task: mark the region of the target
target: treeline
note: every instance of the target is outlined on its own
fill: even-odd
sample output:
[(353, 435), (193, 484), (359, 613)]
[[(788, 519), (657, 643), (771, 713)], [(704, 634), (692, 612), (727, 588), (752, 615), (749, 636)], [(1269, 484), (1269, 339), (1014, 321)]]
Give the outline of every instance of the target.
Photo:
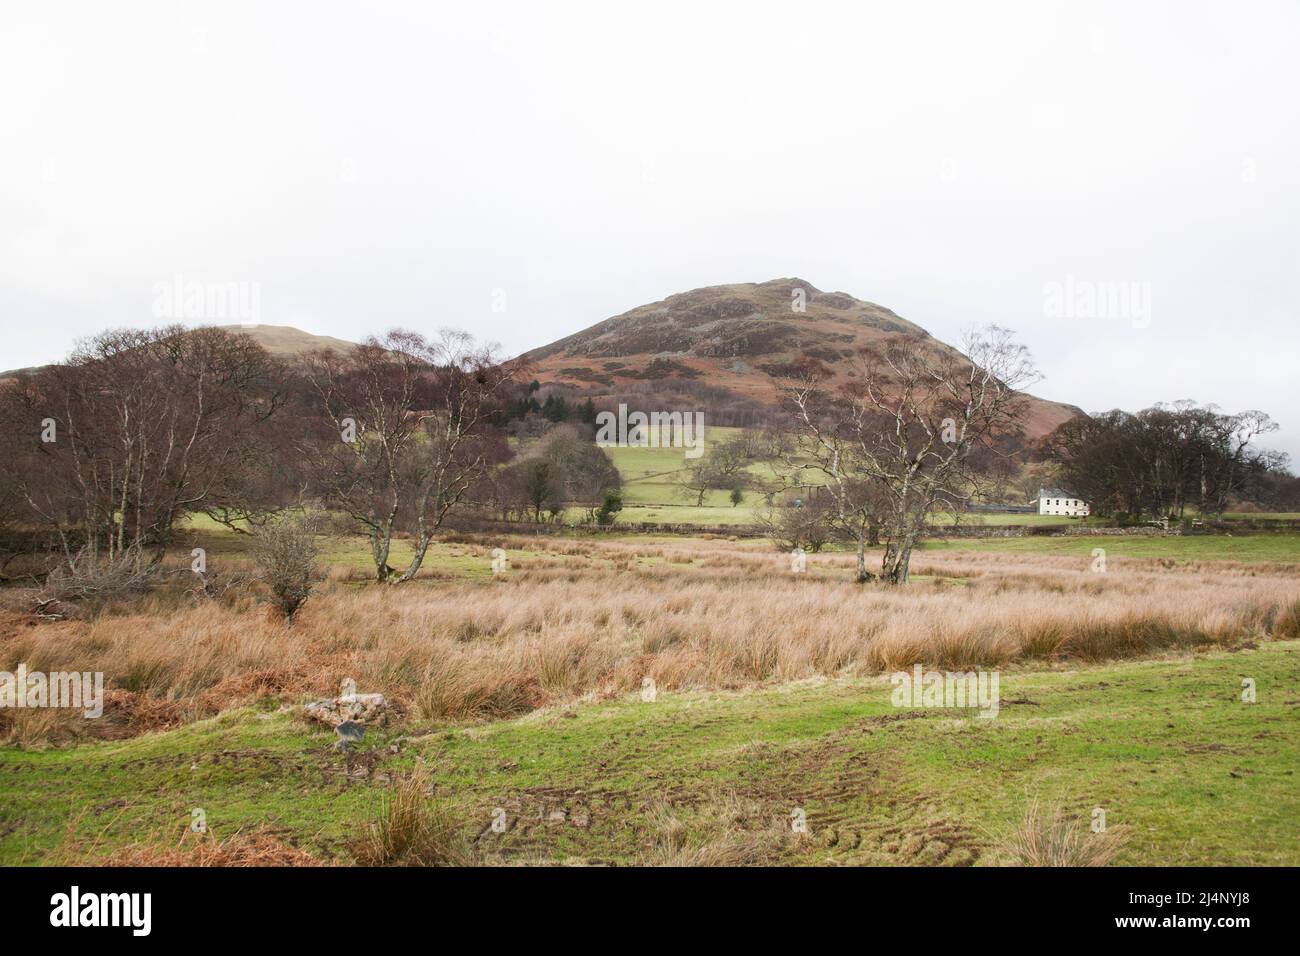
[[(319, 504), (368, 537), (378, 580), (405, 581), (417, 574), (433, 536), (453, 515), (472, 512), (539, 519), (569, 503), (585, 505), (593, 515), (620, 486), (617, 470), (584, 430), (595, 409), (533, 403), (537, 387), (519, 383), (526, 370), (462, 333), (444, 332), (431, 339), (405, 330), (370, 339), (347, 354), (322, 351), (293, 364), (276, 359), (246, 336), (220, 328), (105, 331), (77, 348), (66, 362), (24, 373), (0, 384), (0, 563), (25, 549), (53, 551), (69, 565), (86, 556), (158, 566), (185, 518), (203, 514), (241, 533), (251, 533), (287, 509)], [(541, 417), (554, 432), (519, 456), (506, 439), (519, 421)], [(414, 556), (399, 568), (391, 564), (394, 535), (410, 536)]]
[(1257, 447), (1256, 440), (1278, 428), (1266, 413), (1253, 410), (1229, 415), (1212, 406), (1186, 401), (1159, 405), (1134, 413), (1117, 410), (1074, 419), (1060, 426), (1045, 442), (1048, 456), (1056, 466), (1060, 485), (1090, 502), (1093, 514), (1183, 518), (1190, 510), (1205, 516), (1217, 516), (1244, 503), (1287, 511), (1300, 505), (1300, 482), (1286, 471), (1286, 455)]
[(596, 426), (597, 408), (590, 396), (582, 402), (571, 401), (559, 391), (549, 390), (540, 402), (537, 397), (543, 387), (534, 379), (526, 388), (524, 394), (507, 402), (505, 408), (505, 417), (513, 421), (525, 422), (531, 417), (554, 424), (569, 422), (592, 426)]

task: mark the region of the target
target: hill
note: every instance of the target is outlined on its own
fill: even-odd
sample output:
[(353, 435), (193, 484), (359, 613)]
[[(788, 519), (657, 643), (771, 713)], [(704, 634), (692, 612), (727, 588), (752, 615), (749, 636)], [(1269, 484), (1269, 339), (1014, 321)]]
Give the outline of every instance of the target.
[(230, 331), (243, 333), (247, 335), (273, 355), (282, 358), (291, 358), (305, 355), (313, 351), (328, 349), (344, 353), (356, 348), (356, 343), (328, 336), (312, 334), (290, 326), (266, 325), (260, 324), (249, 326), (239, 325), (223, 326)]
[[(823, 292), (801, 278), (784, 278), (764, 282), (713, 286), (682, 293), (631, 310), (528, 353), (538, 382), (569, 386), (596, 397), (615, 397), (630, 391), (644, 393), (650, 383), (710, 399), (710, 406), (730, 403), (731, 412), (742, 417), (717, 424), (747, 424), (743, 409), (771, 408), (779, 399), (780, 378), (808, 359), (821, 363), (834, 377), (842, 379), (847, 360), (863, 347), (883, 348), (893, 339), (916, 338), (931, 342), (936, 350), (952, 352), (952, 348), (888, 309), (841, 292)], [(1077, 407), (1030, 396), (1025, 428), (1027, 438), (1039, 438), (1081, 411)], [(802, 312), (792, 307), (801, 298)]]
[[(836, 378), (842, 379), (849, 358), (861, 347), (882, 347), (894, 338), (920, 338), (939, 350), (954, 351), (920, 327), (883, 307), (840, 292), (824, 292), (798, 277), (763, 282), (720, 285), (680, 293), (615, 316), (524, 355), (533, 364), (532, 374), (541, 384), (561, 386), (606, 402), (633, 401), (652, 408), (703, 407), (715, 426), (747, 426), (759, 423), (778, 402), (781, 377), (808, 360), (819, 362)], [(322, 348), (348, 352), (357, 344), (284, 325), (229, 325), (224, 328), (247, 334), (275, 356), (292, 359)], [(1081, 411), (1075, 406), (1029, 396), (1024, 435), (1030, 440), (1038, 439)], [(792, 309), (797, 294), (802, 296), (803, 312)], [(25, 370), (0, 373), (3, 378)]]
[[(330, 349), (344, 353), (356, 348), (356, 343), (328, 336), (312, 334), (290, 326), (259, 325), (229, 325), (221, 327), (233, 332), (246, 334), (273, 355), (282, 358), (296, 358), (317, 350)], [(31, 367), (0, 371), (0, 380), (35, 371), (44, 366)]]

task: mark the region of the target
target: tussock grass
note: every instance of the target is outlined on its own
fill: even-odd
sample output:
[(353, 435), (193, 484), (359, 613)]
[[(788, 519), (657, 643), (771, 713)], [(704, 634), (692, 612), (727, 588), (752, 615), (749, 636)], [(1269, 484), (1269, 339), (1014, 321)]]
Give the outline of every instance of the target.
[(1109, 865), (1124, 845), (1128, 833), (1122, 826), (1095, 833), (1085, 824), (1071, 817), (1057, 804), (1045, 809), (1035, 800), (1029, 804), (1022, 822), (1005, 838), (999, 850), (1014, 865), (1037, 867), (1096, 867)]
[(82, 718), (82, 711), (51, 708), (8, 708), (0, 711), (0, 743), (11, 745), (24, 750), (42, 750), (54, 743), (72, 740), (84, 735), (85, 722)]
[[(998, 667), (1017, 662), (1097, 661), (1300, 636), (1300, 579), (1295, 570), (1216, 562), (1213, 569), (1112, 558), (1107, 574), (1090, 573), (1088, 559), (1039, 555), (932, 552), (916, 560), (917, 586), (853, 585), (851, 554), (810, 555), (807, 575), (790, 574), (788, 560), (757, 541), (557, 541), (545, 544), (559, 566), (516, 567), (497, 579), (324, 589), (303, 608), (292, 628), (247, 600), (178, 602), (151, 595), (129, 610), (88, 620), (39, 623), (18, 613), (0, 614), (0, 669), (104, 671), (106, 685), (151, 701), (173, 702), (185, 716), (211, 713), (270, 694), (289, 701), (332, 692), (349, 676), (365, 690), (383, 692), (426, 721), (466, 721), (514, 716), (559, 700), (632, 694), (651, 676), (660, 690), (733, 688), (825, 676), (867, 675), (922, 666), (958, 670)], [(492, 540), (492, 546), (538, 545), (533, 541)], [(564, 556), (584, 559), (578, 573), (564, 565)]]
[(461, 831), (457, 817), (448, 807), (430, 796), (427, 774), (417, 770), (383, 796), (374, 819), (369, 823), (365, 836), (353, 845), (353, 854), (362, 866), (467, 866), (475, 861), (470, 845)]

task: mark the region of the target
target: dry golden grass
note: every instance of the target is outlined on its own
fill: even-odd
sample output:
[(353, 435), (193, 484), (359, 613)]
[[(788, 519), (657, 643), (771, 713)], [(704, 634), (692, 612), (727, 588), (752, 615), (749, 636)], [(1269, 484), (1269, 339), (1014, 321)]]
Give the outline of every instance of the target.
[[(131, 706), (127, 728), (148, 729), (268, 696), (289, 700), (334, 692), (343, 678), (354, 677), (363, 690), (384, 692), (421, 719), (458, 721), (520, 714), (557, 700), (635, 692), (648, 675), (661, 690), (731, 688), (763, 682), (896, 671), (918, 664), (943, 669), (989, 668), (1024, 661), (1099, 660), (1300, 635), (1300, 581), (1294, 567), (1230, 564), (1170, 567), (1159, 561), (1111, 559), (1107, 574), (1092, 574), (1085, 560), (1059, 557), (941, 552), (919, 556), (914, 584), (899, 590), (850, 582), (851, 555), (810, 555), (808, 575), (791, 575), (788, 559), (753, 541), (610, 542), (546, 541), (544, 557), (517, 561), (507, 575), (485, 582), (419, 582), (395, 587), (324, 585), (289, 629), (248, 598), (197, 602), (160, 594), (95, 620), (40, 623), (17, 614), (0, 615), (0, 669), (104, 671), (107, 686), (122, 692), (107, 716)], [(540, 548), (537, 539), (492, 540), (493, 545)]]
[(365, 836), (354, 844), (353, 853), (359, 864), (367, 866), (470, 866), (474, 858), (468, 841), (460, 830), (456, 818), (447, 807), (430, 796), (428, 775), (418, 769), (383, 797), (375, 817), (369, 824)]
[(270, 834), (255, 832), (247, 834), (238, 834), (223, 840), (210, 839), (175, 847), (160, 847), (149, 845), (135, 845), (115, 850), (102, 860), (96, 861), (97, 865), (117, 867), (315, 867), (324, 865), (319, 859), (304, 851), (284, 843)]
[(1068, 816), (1059, 805), (1043, 810), (1036, 801), (1029, 803), (1023, 822), (1006, 838), (999, 850), (1012, 865), (1039, 867), (1053, 867), (1108, 866), (1123, 847), (1128, 833), (1123, 827), (1116, 827), (1100, 832), (1091, 832), (1090, 827)]
[(109, 847), (105, 838), (128, 808), (124, 806), (106, 823), (95, 819), (95, 812), (87, 806), (66, 820), (64, 837), (43, 862), (57, 866), (161, 867), (316, 867), (328, 864), (306, 851), (283, 841), (279, 836), (262, 828), (236, 832), (221, 839), (214, 832), (196, 833), (184, 828), (178, 835), (174, 828), (159, 828), (140, 835), (139, 841), (123, 846)]
[(722, 795), (706, 807), (695, 824), (695, 832), (665, 804), (654, 807), (649, 815), (649, 847), (637, 863), (643, 866), (680, 867), (726, 867), (762, 865), (774, 861), (794, 838), (782, 820), (772, 820), (767, 826), (754, 829), (745, 826), (745, 821), (762, 815), (758, 808), (746, 806), (734, 795)]
[(52, 743), (73, 740), (82, 735), (85, 723), (82, 711), (76, 710), (49, 708), (25, 709), (7, 708), (0, 711), (0, 743), (26, 750), (36, 750), (43, 749)]

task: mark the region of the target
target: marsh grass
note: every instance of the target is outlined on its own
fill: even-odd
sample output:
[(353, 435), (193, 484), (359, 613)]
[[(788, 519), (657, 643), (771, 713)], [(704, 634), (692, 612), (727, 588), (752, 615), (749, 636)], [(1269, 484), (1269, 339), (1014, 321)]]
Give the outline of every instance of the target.
[[(289, 627), (248, 598), (196, 603), (153, 592), (135, 605), (87, 620), (40, 622), (17, 611), (0, 612), (0, 669), (104, 671), (106, 686), (196, 717), (270, 695), (288, 703), (333, 691), (349, 676), (365, 691), (384, 692), (422, 720), (459, 722), (515, 716), (558, 701), (635, 693), (649, 676), (660, 690), (734, 688), (819, 677), (871, 675), (923, 666), (959, 670), (1072, 661), (1099, 661), (1300, 637), (1300, 581), (1294, 568), (1216, 562), (1213, 568), (1114, 558), (1107, 574), (1090, 573), (1087, 559), (1041, 555), (934, 552), (917, 558), (917, 584), (900, 589), (851, 583), (852, 555), (812, 555), (807, 574), (792, 575), (787, 559), (758, 542), (559, 539), (544, 544), (544, 559), (494, 578), (380, 587), (326, 582)], [(533, 540), (492, 539), (493, 546), (542, 548)], [(29, 745), (41, 738), (33, 723), (21, 732)], [(580, 571), (565, 564), (581, 558)]]
[(468, 866), (476, 861), (470, 844), (460, 828), (458, 818), (448, 806), (429, 795), (429, 780), (427, 774), (418, 769), (382, 796), (374, 817), (368, 824), (365, 835), (353, 844), (352, 851), (358, 863), (367, 866)]

